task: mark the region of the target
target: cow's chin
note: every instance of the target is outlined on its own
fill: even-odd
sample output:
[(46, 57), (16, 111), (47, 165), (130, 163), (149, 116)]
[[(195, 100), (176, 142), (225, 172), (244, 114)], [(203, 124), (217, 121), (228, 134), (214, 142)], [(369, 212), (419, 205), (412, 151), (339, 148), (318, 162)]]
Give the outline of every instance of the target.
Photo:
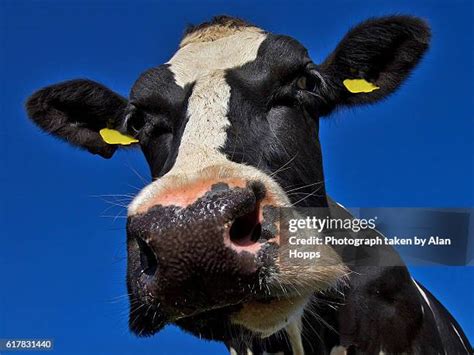
[(252, 301), (236, 305), (232, 305), (200, 313), (190, 317), (184, 317), (173, 322), (181, 328), (201, 338), (212, 340), (216, 340), (227, 341), (238, 334), (247, 333), (255, 337), (266, 338), (284, 329), (293, 322), (299, 320), (303, 313), (305, 307), (311, 298), (311, 294), (298, 296), (285, 298)]
[(311, 294), (280, 299), (276, 299), (266, 302), (255, 301), (243, 304), (241, 309), (231, 316), (230, 320), (234, 324), (240, 325), (263, 338), (268, 337), (287, 327), (287, 326), (300, 318), (305, 307), (311, 298)]

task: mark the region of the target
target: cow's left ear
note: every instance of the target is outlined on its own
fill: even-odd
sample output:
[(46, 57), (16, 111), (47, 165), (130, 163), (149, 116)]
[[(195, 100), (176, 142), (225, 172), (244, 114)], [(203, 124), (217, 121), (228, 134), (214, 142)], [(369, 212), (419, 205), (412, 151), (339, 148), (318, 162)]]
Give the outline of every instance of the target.
[(370, 19), (358, 25), (348, 32), (331, 55), (318, 67), (323, 80), (319, 93), (326, 104), (323, 114), (327, 114), (335, 107), (341, 105), (352, 105), (372, 103), (384, 98), (394, 92), (407, 77), (420, 60), (428, 48), (430, 40), (430, 29), (426, 22), (416, 17), (404, 16), (392, 16)]

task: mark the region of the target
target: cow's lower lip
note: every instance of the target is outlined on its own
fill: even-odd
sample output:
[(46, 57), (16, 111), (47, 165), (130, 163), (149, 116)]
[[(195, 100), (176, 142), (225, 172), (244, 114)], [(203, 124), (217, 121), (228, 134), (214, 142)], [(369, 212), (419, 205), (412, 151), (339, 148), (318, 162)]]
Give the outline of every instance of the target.
[(216, 311), (223, 311), (228, 310), (230, 313), (236, 310), (239, 306), (245, 305), (243, 304), (250, 302), (265, 303), (269, 303), (277, 299), (276, 297), (266, 297), (264, 298), (256, 298), (238, 302), (234, 303), (229, 303), (224, 305), (220, 305), (204, 309), (198, 310), (192, 313), (184, 315), (172, 317), (170, 323), (173, 323), (182, 320), (192, 318), (197, 316), (201, 317)]
[(219, 306), (208, 308), (203, 310), (199, 310), (194, 312), (193, 313), (180, 316), (173, 317), (170, 322), (171, 323), (178, 322), (178, 321), (187, 319), (199, 316), (199, 317), (204, 316), (211, 313), (215, 311), (222, 311), (227, 309), (230, 311), (233, 307), (241, 305), (241, 303), (238, 303), (234, 304), (230, 304)]

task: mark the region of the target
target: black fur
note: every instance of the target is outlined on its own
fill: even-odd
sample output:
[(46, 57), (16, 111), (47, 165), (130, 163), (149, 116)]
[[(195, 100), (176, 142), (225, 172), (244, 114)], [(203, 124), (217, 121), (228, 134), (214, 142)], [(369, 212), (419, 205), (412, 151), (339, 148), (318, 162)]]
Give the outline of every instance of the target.
[(186, 114), (187, 110), (188, 99), (192, 92), (192, 85), (183, 89), (175, 83), (173, 75), (166, 64), (147, 70), (137, 80), (133, 86), (130, 95), (130, 106), (134, 106), (134, 111), (130, 116), (127, 131), (134, 132), (132, 127), (136, 121), (139, 126), (137, 134), (143, 152), (150, 167), (151, 173), (153, 178), (161, 177), (171, 169), (175, 162), (181, 140), (188, 118)]
[[(311, 104), (311, 95), (296, 87), (295, 81), (306, 74), (307, 66), (311, 61), (305, 48), (299, 43), (290, 37), (278, 35), (268, 35), (259, 50), (257, 60), (227, 72), (226, 79), (231, 87), (231, 94), (228, 117), (232, 124), (227, 131), (228, 139), (223, 151), (232, 161), (257, 166), (262, 171), (273, 176), (285, 190), (298, 189), (296, 193), (289, 196), (293, 203), (300, 201), (301, 206), (327, 206), (322, 165), (322, 157), (319, 139), (319, 123), (316, 110)], [(285, 169), (285, 165), (292, 168)]]

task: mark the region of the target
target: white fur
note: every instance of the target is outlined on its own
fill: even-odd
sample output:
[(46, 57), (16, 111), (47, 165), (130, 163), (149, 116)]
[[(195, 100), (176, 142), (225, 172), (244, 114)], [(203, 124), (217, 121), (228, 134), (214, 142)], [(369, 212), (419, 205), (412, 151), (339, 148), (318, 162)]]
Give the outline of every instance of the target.
[(226, 130), (231, 125), (227, 116), (229, 105), (231, 89), (225, 79), (225, 70), (241, 66), (256, 59), (259, 47), (267, 35), (253, 31), (244, 31), (209, 42), (190, 43), (179, 50), (169, 62), (171, 71), (173, 72), (176, 83), (183, 88), (188, 84), (195, 82), (192, 94), (189, 100), (187, 113), (189, 120), (185, 128), (179, 149), (178, 156), (174, 166), (168, 174), (173, 175), (197, 170), (208, 166), (224, 164), (228, 159), (218, 150), (225, 145), (227, 137)]
[(330, 355), (346, 355), (347, 353), (346, 348), (342, 346), (336, 346), (331, 349)]
[(299, 316), (285, 328), (289, 338), (292, 349), (293, 355), (304, 355), (304, 349), (302, 341), (302, 316)]
[[(412, 280), (420, 293), (422, 297), (428, 306), (431, 311), (432, 311), (432, 308), (428, 298), (426, 294), (423, 290), (413, 278)], [(433, 315), (434, 317), (434, 312)]]
[(465, 343), (464, 342), (464, 341), (455, 325), (451, 323), (451, 326), (455, 332), (464, 348), (466, 351), (466, 353), (469, 353), (469, 351)]
[(230, 87), (226, 82), (223, 70), (216, 70), (204, 76), (197, 80), (188, 103), (188, 112), (189, 120), (185, 128), (175, 164), (169, 174), (175, 175), (182, 174), (209, 166), (224, 164), (227, 160), (225, 156), (217, 150), (224, 146), (227, 138), (226, 130), (230, 125), (227, 115), (228, 111), (228, 105), (230, 98)]
[(199, 79), (215, 71), (224, 70), (238, 67), (255, 60), (261, 43), (265, 40), (266, 34), (253, 30), (251, 31), (244, 31), (210, 42), (203, 42), (191, 43), (179, 49), (169, 61), (170, 69), (173, 73), (177, 84), (182, 87)]

